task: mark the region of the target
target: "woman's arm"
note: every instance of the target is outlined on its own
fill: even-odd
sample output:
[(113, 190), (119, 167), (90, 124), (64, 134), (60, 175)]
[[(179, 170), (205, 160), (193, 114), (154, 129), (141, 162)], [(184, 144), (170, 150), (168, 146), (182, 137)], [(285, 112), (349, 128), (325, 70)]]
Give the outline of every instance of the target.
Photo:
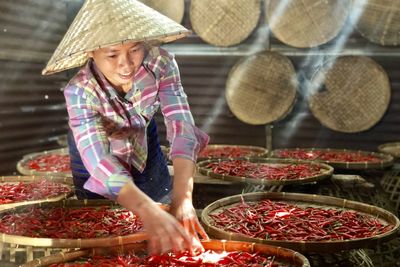
[(183, 158), (176, 158), (173, 160), (174, 174), (173, 187), (173, 191), (171, 207), (170, 211), (184, 226), (186, 230), (187, 230), (198, 239), (197, 234), (198, 232), (203, 239), (208, 239), (208, 236), (199, 222), (194, 208), (192, 202), (192, 196), (194, 180), (195, 170), (195, 164), (190, 160)]

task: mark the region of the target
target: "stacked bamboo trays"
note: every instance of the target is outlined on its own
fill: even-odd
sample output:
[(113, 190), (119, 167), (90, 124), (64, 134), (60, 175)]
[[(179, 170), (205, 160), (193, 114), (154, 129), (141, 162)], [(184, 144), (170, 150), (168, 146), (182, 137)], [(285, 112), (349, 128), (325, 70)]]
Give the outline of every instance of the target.
[[(201, 219), (205, 225), (205, 229), (211, 236), (222, 239), (244, 241), (262, 243), (289, 248), (304, 253), (308, 253), (312, 252), (319, 253), (331, 253), (343, 250), (347, 250), (361, 248), (374, 248), (384, 242), (397, 237), (400, 226), (400, 222), (398, 218), (390, 212), (378, 207), (354, 201), (332, 197), (317, 195), (294, 193), (289, 193), (264, 192), (260, 193), (251, 193), (233, 196), (221, 199), (214, 202), (207, 206), (202, 212)], [(227, 232), (213, 225), (213, 221), (209, 214), (218, 211), (225, 207), (229, 207), (242, 201), (246, 201), (250, 202), (255, 201), (268, 200), (288, 202), (288, 203), (329, 208), (352, 210), (378, 218), (388, 224), (394, 227), (387, 232), (370, 237), (344, 240), (322, 241), (303, 241), (277, 240), (254, 238), (242, 234)]]
[[(239, 251), (251, 253), (259, 252), (264, 255), (269, 256), (273, 256), (275, 260), (287, 264), (294, 267), (309, 267), (310, 264), (306, 257), (299, 253), (289, 249), (262, 244), (244, 242), (220, 240), (211, 240), (207, 241), (202, 241), (202, 245), (206, 250), (223, 251), (231, 252), (235, 251)], [(82, 257), (92, 257), (97, 255), (104, 256), (118, 256), (122, 254), (133, 253), (138, 254), (145, 252), (145, 243), (139, 243), (137, 244), (128, 244), (123, 246), (103, 248), (95, 248), (64, 253), (61, 253), (46, 257), (33, 260), (20, 266), (23, 267), (44, 267), (54, 263), (70, 262), (78, 259)]]
[(281, 153), (289, 152), (293, 151), (296, 152), (303, 151), (306, 153), (311, 153), (319, 151), (324, 152), (331, 153), (354, 153), (359, 155), (370, 156), (378, 158), (380, 160), (377, 162), (373, 162), (363, 161), (359, 162), (339, 161), (322, 160), (317, 158), (313, 159), (301, 159), (308, 160), (317, 161), (325, 163), (337, 169), (358, 170), (381, 169), (387, 168), (392, 166), (394, 160), (392, 156), (387, 154), (358, 150), (341, 149), (321, 148), (286, 148), (282, 149), (276, 149), (272, 151), (272, 157), (281, 158), (290, 158), (288, 157), (281, 156)]
[(333, 174), (334, 168), (326, 164), (300, 160), (285, 159), (267, 158), (237, 158), (253, 163), (257, 163), (258, 166), (262, 166), (265, 165), (278, 167), (278, 166), (306, 164), (312, 166), (320, 167), (321, 169), (319, 174), (317, 175), (294, 179), (271, 180), (258, 178), (244, 177), (230, 175), (220, 174), (214, 172), (206, 166), (212, 163), (218, 163), (223, 161), (227, 161), (238, 160), (236, 159), (214, 159), (202, 161), (197, 163), (197, 166), (200, 173), (209, 177), (224, 180), (235, 182), (249, 183), (251, 184), (272, 186), (273, 185), (301, 184), (316, 182), (323, 179), (329, 178)]
[(386, 153), (389, 154), (395, 158), (400, 158), (400, 142), (392, 142), (388, 143), (385, 143), (378, 146), (378, 151), (382, 153)]
[[(40, 199), (30, 200), (19, 202), (14, 202), (0, 205), (0, 210), (8, 210), (15, 207), (49, 202), (54, 202), (62, 200), (72, 196), (73, 194), (73, 187), (69, 178), (60, 176), (49, 176), (45, 177), (41, 176), (0, 176), (0, 182), (9, 184), (26, 183), (31, 183), (43, 181), (43, 180), (50, 181), (57, 183), (61, 183), (70, 188), (69, 193), (62, 194), (52, 197), (48, 197), (44, 199)], [(40, 253), (37, 255), (50, 255), (52, 249), (44, 249), (42, 248), (38, 249), (31, 246), (23, 246), (15, 244), (6, 243), (2, 240), (0, 243), (0, 260), (5, 259), (6, 261), (15, 262), (18, 255), (22, 254), (24, 259), (32, 259), (36, 253)]]
[[(103, 247), (114, 246), (120, 246), (125, 244), (138, 242), (147, 239), (147, 234), (143, 231), (123, 236), (118, 236), (91, 238), (78, 238), (74, 239), (56, 238), (46, 238), (22, 236), (2, 233), (0, 233), (1, 238), (0, 247), (1, 251), (0, 255), (3, 255), (5, 259), (12, 262), (19, 261), (23, 261), (21, 263), (32, 260), (38, 257), (42, 257), (62, 251), (73, 250), (81, 248)], [(94, 207), (107, 206), (114, 208), (121, 208), (118, 204), (112, 201), (100, 199), (96, 200), (80, 200), (68, 199), (63, 201), (39, 203), (9, 208), (0, 210), (0, 217), (5, 213), (17, 213), (22, 212), (26, 209), (31, 207), (46, 208), (58, 208), (56, 207), (67, 208)], [(161, 208), (168, 209), (166, 206), (160, 204)], [(19, 252), (19, 257), (15, 255)]]
[[(220, 158), (236, 158), (241, 157), (245, 158), (260, 157), (267, 157), (268, 151), (266, 148), (258, 146), (242, 145), (215, 144), (211, 144), (206, 146), (206, 148), (202, 151), (200, 153), (197, 160), (198, 162), (209, 159)], [(232, 155), (228, 152), (235, 150), (244, 152), (239, 155)], [(222, 155), (220, 151), (224, 151)]]
[(39, 152), (31, 153), (24, 156), (17, 164), (17, 171), (24, 175), (34, 175), (39, 176), (37, 175), (48, 176), (59, 176), (70, 177), (71, 180), (72, 178), (72, 174), (70, 170), (65, 172), (49, 171), (39, 171), (31, 169), (27, 166), (28, 162), (42, 156), (53, 155), (55, 155), (68, 156), (69, 154), (68, 148), (60, 148), (62, 149), (57, 149)]

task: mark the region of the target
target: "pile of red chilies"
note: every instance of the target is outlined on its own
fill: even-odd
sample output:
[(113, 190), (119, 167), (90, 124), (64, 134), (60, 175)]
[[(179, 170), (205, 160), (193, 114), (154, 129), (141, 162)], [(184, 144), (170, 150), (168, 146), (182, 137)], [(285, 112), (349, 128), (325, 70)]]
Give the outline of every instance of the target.
[(60, 183), (56, 183), (49, 181), (44, 180), (39, 182), (27, 183), (19, 182), (18, 184), (6, 183), (0, 184), (0, 204), (3, 204), (16, 202), (36, 200), (49, 198), (65, 194), (71, 191), (69, 187), (65, 185)]
[(275, 240), (304, 241), (320, 241), (343, 240), (363, 238), (369, 237), (384, 233), (392, 229), (393, 225), (385, 225), (375, 218), (371, 216), (364, 215), (354, 211), (333, 209), (327, 209), (312, 207), (303, 208), (298, 206), (282, 202), (277, 202), (268, 200), (264, 200), (259, 202), (240, 203), (235, 205), (220, 212), (210, 214), (215, 226), (225, 231), (242, 234), (250, 237), (257, 238)]
[[(184, 267), (188, 266), (197, 267), (230, 267), (247, 266), (258, 267), (258, 266), (273, 267), (284, 266), (274, 261), (273, 257), (268, 257), (258, 253), (236, 252), (226, 252), (226, 254), (219, 254), (216, 252), (208, 250), (201, 254), (196, 256), (192, 256), (187, 252), (171, 253), (160, 255), (155, 255), (142, 258), (132, 255), (122, 256), (111, 258), (101, 257), (97, 256), (89, 260), (82, 259), (84, 262), (53, 264), (48, 267), (120, 267), (128, 267), (138, 266), (142, 267), (159, 266), (165, 267), (174, 266), (179, 266)], [(207, 260), (207, 257), (215, 259), (218, 257), (218, 259), (213, 261)]]
[(69, 155), (48, 154), (50, 155), (44, 155), (36, 157), (30, 160), (26, 163), (26, 167), (31, 170), (34, 170), (44, 172), (69, 172), (71, 171), (70, 164), (70, 159)]
[(115, 209), (104, 206), (99, 207), (63, 208), (52, 208), (48, 209), (33, 207), (26, 208), (24, 211), (17, 214), (9, 213), (3, 213), (0, 219), (0, 232), (12, 235), (47, 238), (68, 238), (72, 239), (81, 238), (94, 238), (99, 237), (122, 236), (135, 233), (143, 230), (143, 225), (139, 218), (130, 211), (122, 209)]
[(277, 157), (288, 158), (300, 159), (309, 160), (318, 160), (334, 162), (379, 162), (382, 160), (374, 155), (363, 154), (355, 152), (337, 151), (331, 151), (309, 150), (283, 150), (278, 152)]
[(233, 158), (249, 156), (253, 156), (257, 155), (257, 152), (249, 148), (233, 147), (232, 147), (226, 146), (228, 147), (211, 148), (207, 148), (207, 147), (202, 151), (200, 152), (199, 157), (202, 158)]
[(281, 180), (298, 179), (315, 176), (321, 174), (321, 167), (316, 164), (285, 164), (273, 165), (265, 163), (256, 163), (250, 162), (243, 160), (226, 160), (228, 161), (215, 162), (208, 164), (205, 168), (211, 169), (214, 173), (233, 176), (259, 179), (276, 180)]

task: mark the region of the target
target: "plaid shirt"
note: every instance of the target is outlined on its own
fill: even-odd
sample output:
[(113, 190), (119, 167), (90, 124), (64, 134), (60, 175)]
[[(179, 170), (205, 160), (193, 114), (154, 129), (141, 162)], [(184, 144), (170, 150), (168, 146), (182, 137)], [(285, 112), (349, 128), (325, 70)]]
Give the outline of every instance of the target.
[(132, 88), (123, 98), (118, 94), (96, 67), (92, 59), (73, 77), (64, 90), (69, 117), (69, 124), (83, 162), (91, 176), (85, 184), (83, 188), (112, 199), (116, 199), (120, 190), (128, 181), (132, 180), (130, 169), (133, 167), (142, 172), (145, 167), (147, 155), (147, 144), (146, 127), (160, 106), (163, 116), (167, 131), (167, 139), (170, 143), (171, 150), (170, 154), (171, 158), (181, 157), (196, 161), (198, 152), (207, 145), (209, 139), (208, 135), (196, 127), (182, 86), (178, 67), (174, 58), (166, 51), (160, 48), (152, 48), (145, 57), (141, 66), (135, 75)]

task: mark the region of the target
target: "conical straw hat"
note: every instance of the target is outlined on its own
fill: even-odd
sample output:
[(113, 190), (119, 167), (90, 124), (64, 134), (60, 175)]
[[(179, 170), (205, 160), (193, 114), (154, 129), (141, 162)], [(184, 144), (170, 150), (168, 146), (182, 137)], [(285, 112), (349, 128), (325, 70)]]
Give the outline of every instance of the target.
[(44, 75), (51, 74), (83, 65), (88, 58), (87, 52), (92, 51), (96, 49), (129, 41), (149, 41), (170, 42), (188, 35), (190, 31), (165, 16), (142, 3), (135, 0), (87, 0), (80, 10), (54, 53), (42, 73)]

